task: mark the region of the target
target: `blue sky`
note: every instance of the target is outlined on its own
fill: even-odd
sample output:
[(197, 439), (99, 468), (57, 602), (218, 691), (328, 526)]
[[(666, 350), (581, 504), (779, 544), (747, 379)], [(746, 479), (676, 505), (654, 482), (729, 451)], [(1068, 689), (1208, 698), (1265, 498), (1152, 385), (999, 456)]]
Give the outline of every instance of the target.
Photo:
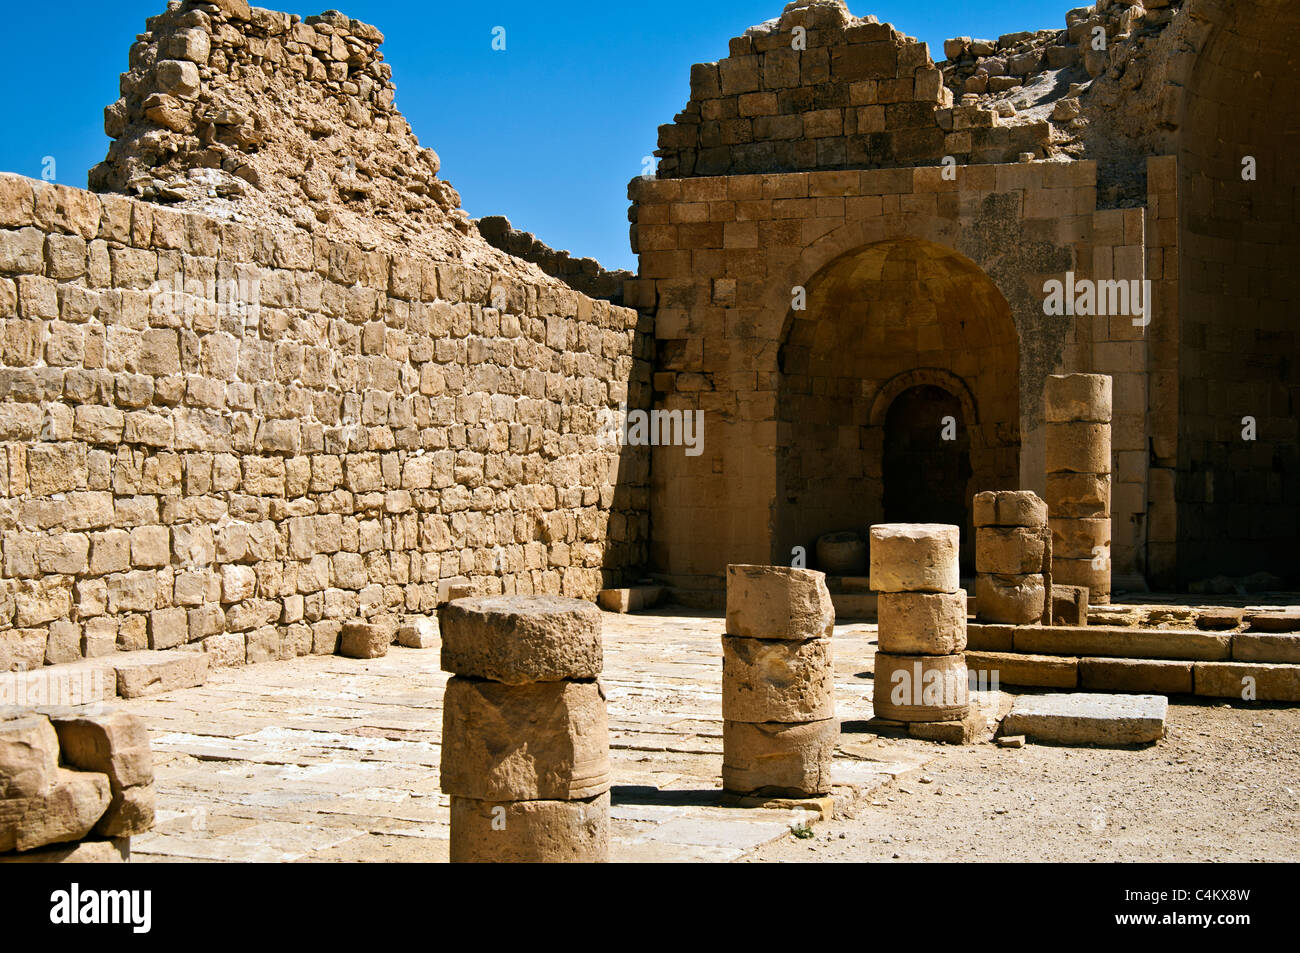
[[(470, 215), (503, 214), (553, 247), (598, 258), (606, 267), (636, 267), (628, 243), (626, 186), (656, 145), (657, 127), (671, 119), (688, 101), (690, 64), (726, 57), (729, 38), (781, 12), (784, 0), (660, 0), (656, 3), (596, 2), (441, 2), (437, 0), (336, 0), (346, 14), (378, 26), (387, 37), (382, 51), (393, 68), (398, 104), (422, 142), (439, 152), (444, 176), (459, 190)], [(72, 1), (55, 5), (13, 4), (7, 9), (0, 67), (0, 169), (40, 177), (45, 156), (54, 156), (58, 181), (84, 188), (88, 168), (103, 158), (109, 143), (102, 130), (102, 108), (118, 97), (118, 74), (126, 69), (128, 48), (148, 17), (166, 8), (164, 1), (116, 0), (111, 3)], [(990, 37), (1020, 29), (1062, 28), (1070, 0), (911, 0), (850, 0), (850, 10), (859, 15), (870, 13), (927, 42), (939, 60), (943, 38), (960, 35)], [(263, 4), (307, 16), (327, 8), (327, 0), (318, 8), (289, 3)], [(506, 51), (491, 50), (492, 29), (506, 27)]]

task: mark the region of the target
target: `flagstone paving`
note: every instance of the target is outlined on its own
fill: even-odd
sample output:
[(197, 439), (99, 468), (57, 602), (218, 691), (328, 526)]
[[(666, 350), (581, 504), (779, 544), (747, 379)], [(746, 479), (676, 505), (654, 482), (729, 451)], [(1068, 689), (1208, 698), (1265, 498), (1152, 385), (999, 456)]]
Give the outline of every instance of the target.
[[(446, 861), (448, 852), (448, 800), (439, 790), (441, 699), (448, 675), (439, 670), (439, 650), (396, 647), (377, 661), (319, 655), (214, 672), (204, 686), (117, 704), (149, 722), (155, 756), (159, 817), (154, 832), (132, 839), (134, 861)], [(669, 609), (652, 615), (604, 614), (605, 687), (610, 705), (612, 782), (612, 861), (733, 861), (817, 819), (809, 810), (721, 806), (721, 620)], [(834, 768), (836, 807), (851, 812), (882, 784), (917, 771), (940, 752), (936, 745), (877, 737), (863, 728), (871, 713), (871, 661), (875, 648), (875, 625), (847, 624), (835, 629), (837, 707), (844, 729)]]

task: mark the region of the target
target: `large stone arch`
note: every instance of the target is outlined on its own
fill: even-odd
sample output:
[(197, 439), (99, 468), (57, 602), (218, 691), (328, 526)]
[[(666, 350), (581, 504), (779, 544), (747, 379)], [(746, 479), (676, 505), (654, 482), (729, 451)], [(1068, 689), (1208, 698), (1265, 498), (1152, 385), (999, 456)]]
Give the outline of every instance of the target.
[[(1198, 0), (1189, 5), (1197, 40), (1195, 53), (1178, 63), (1181, 98), (1173, 149), (1179, 159), (1179, 279), (1180, 284), (1178, 498), (1178, 577), (1183, 584), (1215, 575), (1244, 576), (1265, 569), (1294, 579), (1300, 572), (1300, 456), (1297, 452), (1297, 408), (1300, 403), (1300, 336), (1294, 317), (1300, 294), (1295, 262), (1300, 259), (1300, 206), (1294, 182), (1296, 157), (1300, 155), (1300, 58), (1294, 43), (1300, 32), (1300, 6), (1292, 0)], [(1257, 440), (1243, 440), (1243, 417), (1256, 419)], [(1246, 156), (1254, 159), (1256, 178), (1242, 177)]]
[[(776, 490), (773, 518), (773, 558), (785, 561), (795, 545), (811, 549), (820, 534), (843, 530), (860, 531), (885, 518), (886, 487), (884, 483), (885, 417), (898, 396), (925, 386), (952, 396), (962, 445), (970, 450), (961, 496), (966, 536), (970, 536), (968, 500), (977, 489), (1014, 488), (1020, 483), (1020, 355), (1017, 329), (1006, 297), (978, 265), (950, 247), (912, 237), (876, 240), (846, 251), (821, 266), (804, 284), (806, 309), (785, 308), (778, 355)], [(945, 421), (915, 422), (939, 433)]]

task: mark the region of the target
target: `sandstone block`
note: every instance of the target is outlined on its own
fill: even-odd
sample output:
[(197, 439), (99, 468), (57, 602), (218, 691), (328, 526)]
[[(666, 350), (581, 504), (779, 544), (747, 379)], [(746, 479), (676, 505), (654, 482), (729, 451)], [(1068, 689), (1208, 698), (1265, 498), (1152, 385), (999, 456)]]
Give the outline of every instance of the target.
[(916, 592), (880, 593), (877, 604), (878, 614), (878, 650), (897, 655), (949, 655), (964, 651), (967, 643), (967, 593), (960, 589), (953, 593), (928, 593)]
[(153, 777), (153, 764), (147, 727), (140, 717), (121, 711), (113, 711), (108, 713), (90, 714), (67, 712), (50, 712), (50, 719), (57, 734), (59, 746), (64, 762), (81, 770), (106, 774), (114, 790), (152, 783)]
[(156, 806), (155, 790), (151, 783), (131, 787), (111, 790), (111, 798), (107, 808), (93, 829), (96, 834), (106, 837), (128, 837), (148, 832), (154, 826)]
[(1069, 626), (1083, 626), (1087, 624), (1089, 593), (1087, 587), (1052, 584), (1052, 625)]
[(900, 722), (961, 720), (969, 711), (969, 679), (964, 654), (937, 656), (901, 656), (878, 651), (876, 655), (873, 688), (873, 708), (877, 717)]
[(726, 633), (750, 638), (796, 640), (831, 637), (834, 624), (834, 608), (823, 572), (787, 567), (733, 564), (728, 566), (726, 590)]
[(367, 623), (353, 620), (344, 623), (342, 627), (338, 654), (357, 659), (371, 659), (385, 656), (393, 640), (393, 629), (386, 625)]
[(724, 751), (722, 773), (724, 788), (730, 792), (743, 795), (798, 796), (827, 794), (831, 789), (831, 772), (834, 750), (839, 738), (839, 722), (832, 719), (798, 724), (754, 723), (724, 721), (723, 732)]
[(439, 606), (438, 619), (442, 642), (441, 664), (444, 671), (511, 684), (568, 679), (592, 679), (598, 676), (603, 664), (600, 611), (595, 605), (575, 599), (544, 595), (536, 596), (490, 596), (458, 600)]
[(983, 673), (986, 683), (991, 685), (996, 677), (996, 684), (1023, 687), (1064, 688), (1078, 688), (1079, 659), (1072, 657), (1004, 652), (977, 652), (967, 651), (966, 662), (969, 671)]
[(0, 863), (66, 863), (87, 864), (120, 863), (128, 862), (130, 854), (129, 837), (104, 840), (86, 840), (78, 843), (52, 846), (14, 854), (0, 855)]
[(1044, 420), (1050, 423), (1063, 423), (1077, 421), (1108, 423), (1112, 420), (1112, 380), (1110, 376), (1090, 374), (1049, 375), (1045, 381), (1044, 400)]
[(1050, 522), (1052, 534), (1052, 550), (1054, 558), (1079, 559), (1092, 559), (1100, 555), (1100, 551), (1109, 552), (1111, 540), (1111, 521), (1109, 517), (1084, 519), (1061, 519), (1053, 518)]
[(436, 622), (432, 617), (419, 617), (397, 628), (397, 643), (407, 648), (426, 649), (436, 647), (439, 641), (439, 637)]
[(1111, 626), (1089, 625), (1082, 627), (1058, 626), (1027, 626), (1014, 629), (1015, 650), (1036, 653), (1088, 656), (1190, 660), (1228, 660), (1232, 635), (1191, 630), (1156, 630)]
[(1047, 504), (1032, 491), (983, 491), (973, 496), (973, 522), (976, 527), (994, 526), (1007, 527), (1038, 527), (1045, 523), (1048, 517)]
[(133, 652), (121, 660), (113, 662), (117, 677), (117, 693), (123, 698), (133, 698), (201, 685), (206, 681), (210, 661), (207, 653), (186, 651), (172, 652)]
[(959, 588), (959, 530), (958, 526), (939, 524), (880, 524), (870, 528), (870, 587), (877, 592), (926, 591), (931, 592), (956, 592)]
[(444, 701), (441, 772), (442, 791), (455, 796), (494, 801), (535, 800), (574, 800), (592, 797), (609, 789), (609, 748), (608, 721), (604, 693), (598, 683), (561, 681), (516, 685), (454, 677), (448, 681)]
[(1045, 464), (1047, 473), (1069, 472), (1076, 473), (1107, 474), (1111, 473), (1111, 433), (1109, 424), (1082, 422), (1046, 423), (1046, 456)]
[(1154, 742), (1163, 737), (1168, 700), (1160, 695), (1050, 694), (1020, 697), (1002, 723), (1001, 732), (1006, 735), (1023, 735), (1034, 741), (1070, 745), (1090, 745), (1111, 746)]
[(603, 793), (590, 799), (569, 801), (537, 800), (514, 802), (493, 802), (452, 796), (450, 816), (450, 861), (455, 863), (599, 863), (608, 861), (609, 821), (609, 793)]
[(1015, 625), (1027, 625), (1036, 623), (1042, 619), (1046, 596), (1043, 576), (1039, 574), (992, 574), (980, 572), (976, 578), (976, 615), (982, 621)]
[(1276, 663), (1300, 663), (1300, 634), (1284, 634), (1247, 632), (1232, 635), (1232, 660)]
[(1080, 662), (1080, 687), (1090, 691), (1129, 693), (1176, 694), (1190, 694), (1193, 690), (1193, 661), (1098, 658), (1082, 658)]
[(14, 850), (23, 851), (56, 843), (78, 840), (86, 836), (103, 815), (110, 802), (110, 790), (107, 777), (101, 774), (58, 768), (47, 791), (33, 797), (0, 802), (0, 852)]
[(976, 529), (976, 572), (1010, 575), (1040, 573), (1044, 567), (1045, 537), (1041, 524), (1032, 528), (984, 526)]
[(53, 783), (58, 763), (58, 740), (54, 729), (46, 717), (32, 714), (0, 721), (0, 800), (12, 800), (35, 797), (46, 791)]
[(1105, 473), (1047, 473), (1046, 478), (1046, 498), (1052, 517), (1070, 519), (1106, 517), (1110, 512), (1111, 488), (1112, 477)]
[(1300, 665), (1235, 662), (1196, 662), (1193, 677), (1195, 694), (1213, 697), (1278, 702), (1300, 702)]
[(834, 692), (831, 644), (830, 639), (793, 640), (765, 640), (723, 635), (722, 711), (724, 719), (748, 722), (798, 722), (826, 720), (834, 715)]

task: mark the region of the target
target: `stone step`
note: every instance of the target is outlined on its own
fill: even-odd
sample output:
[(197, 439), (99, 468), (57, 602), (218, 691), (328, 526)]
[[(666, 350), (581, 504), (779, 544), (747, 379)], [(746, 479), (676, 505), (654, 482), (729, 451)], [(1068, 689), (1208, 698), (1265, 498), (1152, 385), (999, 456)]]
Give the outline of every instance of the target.
[(117, 678), (112, 656), (52, 665), (29, 671), (0, 673), (0, 707), (11, 706), (26, 708), (53, 706), (61, 707), (94, 704), (115, 698), (117, 694)]
[(1014, 651), (1023, 654), (1188, 660), (1193, 661), (1226, 661), (1232, 658), (1232, 634), (1194, 630), (1156, 630), (1109, 626), (1002, 626), (971, 623), (968, 627), (968, 647), (975, 650), (990, 651)]
[(1168, 699), (1158, 695), (1119, 695), (1070, 693), (1020, 697), (1002, 722), (1001, 733), (1007, 736), (1022, 735), (1032, 741), (1068, 745), (1120, 746), (1156, 742), (1164, 736)]
[(112, 660), (116, 672), (117, 694), (123, 698), (133, 698), (202, 685), (206, 682), (210, 659), (203, 651), (147, 651), (124, 653), (121, 658)]
[(1229, 662), (1197, 662), (1194, 667), (1193, 677), (1195, 694), (1203, 696), (1227, 698), (1245, 701), (1300, 702), (1300, 665)]

